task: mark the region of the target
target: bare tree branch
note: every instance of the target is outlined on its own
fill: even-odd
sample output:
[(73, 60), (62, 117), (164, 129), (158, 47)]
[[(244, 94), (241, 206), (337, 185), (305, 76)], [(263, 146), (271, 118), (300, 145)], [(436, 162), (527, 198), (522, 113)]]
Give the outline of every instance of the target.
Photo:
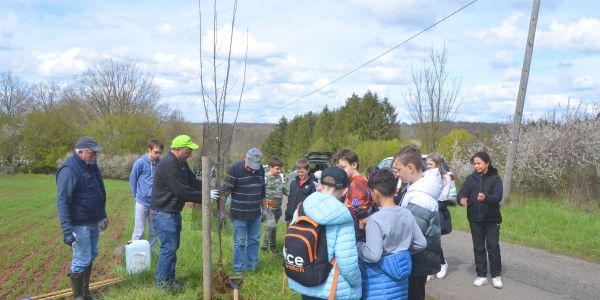
[(417, 124), (417, 136), (421, 143), (425, 151), (432, 151), (437, 149), (438, 143), (440, 138), (443, 134), (443, 123), (453, 120), (460, 105), (460, 82), (456, 79), (449, 79), (447, 68), (447, 51), (444, 45), (442, 52), (436, 52), (433, 47), (429, 56), (429, 60), (424, 59), (422, 69), (418, 71), (413, 69), (412, 72), (412, 78), (413, 86), (409, 87), (406, 92), (406, 101), (410, 118)]

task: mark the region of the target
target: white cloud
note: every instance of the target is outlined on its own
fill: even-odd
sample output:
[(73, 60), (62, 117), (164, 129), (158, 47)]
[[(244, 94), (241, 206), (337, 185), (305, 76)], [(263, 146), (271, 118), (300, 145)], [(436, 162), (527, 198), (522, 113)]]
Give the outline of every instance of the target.
[(498, 51), (493, 54), (492, 59), (491, 65), (496, 68), (505, 68), (510, 67), (515, 65), (516, 61), (513, 55), (514, 52), (510, 52), (505, 50), (500, 50), (502, 51)]
[(564, 93), (558, 93), (556, 94), (534, 94), (526, 96), (526, 110), (529, 110), (530, 112), (538, 114), (556, 108), (560, 105), (560, 106), (564, 107), (569, 104), (569, 100), (570, 96)]
[(523, 13), (519, 12), (513, 12), (508, 17), (504, 18), (499, 26), (475, 32), (467, 31), (466, 37), (482, 41), (487, 44), (492, 44), (490, 45), (499, 44), (517, 46), (522, 46), (523, 43), (527, 34), (520, 24), (524, 19)]
[[(258, 41), (253, 35), (236, 29), (233, 30), (233, 39), (231, 53), (233, 59), (239, 60), (243, 60), (246, 54), (246, 47), (247, 45), (248, 57), (249, 60), (264, 59), (274, 56), (279, 55), (280, 51), (276, 45), (271, 43)], [(219, 58), (226, 58), (228, 54), (231, 32), (231, 24), (226, 24), (217, 30), (217, 50)], [(203, 54), (212, 56), (213, 50), (213, 42), (214, 32), (211, 30), (207, 30), (203, 36), (202, 45)]]
[(376, 19), (388, 23), (401, 24), (406, 26), (419, 27), (424, 25), (428, 25), (433, 22), (437, 14), (436, 12), (440, 5), (439, 1), (403, 0), (405, 1), (389, 0), (350, 0), (349, 3), (359, 9), (361, 13), (368, 12), (374, 15)]
[(500, 83), (496, 83), (480, 85), (475, 85), (470, 93), (473, 96), (478, 98), (473, 100), (479, 102), (483, 99), (516, 99), (518, 87), (517, 84), (509, 82), (502, 82)]
[(0, 28), (0, 50), (10, 50), (14, 48), (15, 47), (12, 43), (13, 33), (4, 29)]
[(110, 50), (109, 51), (109, 52), (104, 55), (104, 58), (126, 58), (130, 52), (129, 48), (127, 47), (117, 47)]
[(580, 18), (577, 22), (571, 23), (562, 23), (559, 21), (552, 21), (548, 30), (543, 30), (539, 32), (539, 42), (540, 46), (551, 47), (557, 49), (562, 49), (573, 50), (583, 52), (600, 52), (600, 19), (594, 18)]
[(407, 72), (403, 69), (399, 67), (374, 66), (367, 69), (367, 73), (370, 77), (370, 81), (380, 84), (402, 84), (408, 81)]
[(507, 81), (518, 80), (520, 79), (522, 71), (520, 68), (514, 67), (508, 67), (504, 72), (503, 76), (503, 80)]
[(160, 52), (159, 52), (155, 54), (153, 58), (156, 62), (164, 64), (167, 63), (171, 63), (171, 64), (175, 62), (176, 56), (175, 54), (168, 54)]
[(581, 76), (573, 79), (572, 84), (574, 88), (579, 89), (590, 89), (596, 87), (596, 83), (594, 81), (590, 76)]
[(162, 77), (158, 76), (155, 76), (153, 82), (159, 87), (162, 92), (172, 92), (176, 91), (179, 85), (177, 81)]
[(59, 51), (49, 52), (45, 53), (37, 51), (34, 54), (35, 58), (38, 62), (37, 70), (40, 75), (47, 76), (70, 76), (79, 74), (86, 70), (92, 61), (98, 58), (100, 56), (92, 50), (84, 49), (85, 48), (75, 47), (76, 48), (71, 48), (63, 52)]
[(155, 32), (160, 35), (167, 36), (172, 36), (176, 33), (176, 29), (174, 25), (170, 22), (164, 22), (160, 24), (155, 26)]

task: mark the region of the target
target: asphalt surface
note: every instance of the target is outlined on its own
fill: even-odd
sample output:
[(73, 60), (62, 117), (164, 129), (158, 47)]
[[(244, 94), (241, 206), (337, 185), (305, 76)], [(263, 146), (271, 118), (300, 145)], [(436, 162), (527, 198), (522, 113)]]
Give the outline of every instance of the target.
[(469, 232), (454, 231), (449, 235), (442, 236), (442, 245), (445, 257), (449, 265), (447, 278), (441, 279), (435, 279), (427, 283), (426, 288), (427, 294), (442, 299), (525, 299), (533, 300), (550, 299), (600, 299), (600, 265), (583, 260), (554, 254), (537, 249), (500, 241), (502, 261), (502, 280), (504, 285), (503, 289), (495, 289), (490, 282), (482, 287), (476, 287), (471, 284), (476, 276), (474, 262), (471, 237)]

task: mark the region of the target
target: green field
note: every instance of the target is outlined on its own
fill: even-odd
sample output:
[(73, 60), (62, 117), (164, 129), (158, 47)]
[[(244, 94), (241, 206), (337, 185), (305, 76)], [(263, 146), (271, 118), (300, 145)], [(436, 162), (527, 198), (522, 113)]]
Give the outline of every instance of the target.
[[(13, 176), (0, 176), (0, 237), (0, 279), (1, 284), (0, 299), (12, 299), (50, 292), (68, 287), (69, 282), (66, 275), (70, 268), (71, 249), (63, 243), (56, 211), (56, 193), (54, 177), (45, 175), (17, 175)], [(111, 258), (113, 249), (130, 238), (133, 207), (127, 182), (106, 180), (106, 187), (108, 191), (107, 213), (111, 222), (109, 230), (101, 234), (100, 243), (100, 252), (92, 279), (96, 281), (115, 277), (114, 268), (121, 262)]]
[[(56, 212), (54, 176), (42, 175), (18, 175), (14, 176), (0, 176), (0, 271), (0, 299), (11, 299), (42, 294), (68, 287), (67, 273), (69, 269), (71, 250), (63, 244)], [(184, 293), (171, 295), (154, 287), (154, 273), (150, 271), (128, 277), (124, 270), (124, 258), (111, 258), (114, 249), (130, 240), (133, 223), (133, 201), (130, 196), (128, 182), (124, 181), (105, 180), (108, 195), (107, 210), (111, 223), (109, 229), (100, 236), (100, 255), (95, 263), (92, 282), (119, 276), (128, 279), (121, 284), (102, 291), (103, 299), (197, 299), (202, 297), (202, 273), (201, 232), (193, 229), (191, 209), (184, 209), (181, 247), (178, 252), (177, 278), (188, 287)], [(552, 201), (534, 198), (526, 200), (518, 200), (502, 211), (504, 220), (501, 232), (501, 239), (544, 249), (554, 252), (583, 258), (600, 263), (600, 240), (596, 234), (600, 229), (600, 212), (586, 212), (566, 207)], [(261, 251), (259, 272), (245, 274), (244, 283), (240, 291), (241, 299), (299, 299), (299, 295), (287, 288), (281, 296), (282, 276), (281, 257)], [(231, 259), (232, 245), (231, 230), (229, 226), (223, 238), (224, 270), (231, 274)], [(452, 207), (454, 229), (468, 230), (465, 207)], [(216, 270), (217, 236), (213, 232), (213, 270)], [(231, 299), (231, 295), (218, 295), (217, 299)], [(284, 227), (282, 223), (278, 234), (281, 241)], [(153, 257), (153, 271), (157, 257)]]
[[(71, 249), (63, 244), (56, 211), (56, 202), (54, 177), (45, 175), (16, 175), (14, 176), (0, 176), (0, 247), (0, 280), (3, 284), (0, 288), (0, 299), (14, 299), (42, 294), (67, 288), (69, 283), (66, 275), (70, 267)], [(124, 277), (128, 280), (118, 285), (102, 291), (102, 296), (106, 299), (163, 299), (167, 297), (185, 299), (200, 298), (202, 294), (202, 246), (201, 231), (192, 229), (192, 218), (191, 209), (187, 208), (183, 210), (183, 225), (181, 246), (178, 252), (177, 279), (186, 284), (186, 292), (174, 296), (154, 288), (154, 273), (150, 271), (132, 276), (126, 276), (124, 258), (111, 258), (114, 249), (130, 240), (133, 226), (133, 211), (134, 203), (130, 195), (128, 181), (105, 180), (107, 192), (107, 213), (111, 222), (108, 230), (100, 236), (100, 254), (95, 263), (92, 278), (93, 282), (116, 277)], [(260, 270), (246, 275), (240, 294), (243, 299), (298, 299), (299, 295), (288, 289), (285, 295), (280, 294), (283, 273), (280, 256), (260, 251)], [(229, 274), (232, 270), (231, 260), (232, 244), (231, 230), (228, 226), (223, 237), (224, 269)], [(213, 252), (214, 270), (216, 270), (217, 235), (213, 234)], [(280, 224), (279, 237), (284, 233), (285, 225)], [(220, 295), (218, 299), (230, 299), (232, 295)], [(153, 257), (153, 271), (157, 257)]]

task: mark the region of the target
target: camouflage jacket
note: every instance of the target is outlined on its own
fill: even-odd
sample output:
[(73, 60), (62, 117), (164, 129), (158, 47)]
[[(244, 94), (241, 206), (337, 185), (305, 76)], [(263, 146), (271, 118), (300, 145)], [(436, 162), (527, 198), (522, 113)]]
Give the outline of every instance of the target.
[(286, 183), (284, 183), (279, 175), (271, 176), (268, 172), (265, 176), (265, 180), (266, 200), (274, 200), (275, 204), (274, 208), (280, 208), (282, 203), (283, 195), (287, 195)]

